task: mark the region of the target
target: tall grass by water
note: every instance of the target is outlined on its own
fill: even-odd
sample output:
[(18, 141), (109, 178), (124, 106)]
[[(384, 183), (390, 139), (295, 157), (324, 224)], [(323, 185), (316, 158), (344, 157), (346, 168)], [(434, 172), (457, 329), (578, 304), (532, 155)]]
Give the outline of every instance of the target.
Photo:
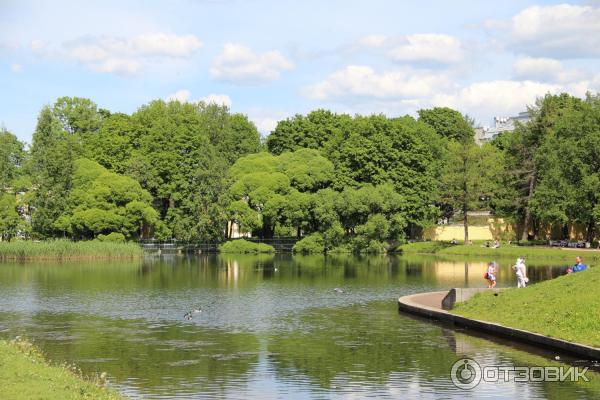
[(130, 242), (126, 243), (104, 242), (98, 240), (74, 242), (66, 240), (53, 240), (49, 241), (22, 241), (0, 242), (0, 260), (19, 260), (42, 259), (101, 259), (124, 258), (137, 258), (141, 256), (142, 252), (138, 244)]

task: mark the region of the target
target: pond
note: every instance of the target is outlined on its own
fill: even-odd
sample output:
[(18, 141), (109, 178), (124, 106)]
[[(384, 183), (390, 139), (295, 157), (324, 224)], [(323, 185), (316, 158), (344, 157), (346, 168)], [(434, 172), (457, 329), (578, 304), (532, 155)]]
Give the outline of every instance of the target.
[[(0, 263), (0, 337), (9, 338), (20, 335), (34, 341), (54, 361), (73, 361), (86, 373), (108, 372), (111, 384), (129, 397), (142, 399), (189, 398), (389, 398), (472, 398), (574, 399), (599, 398), (600, 388), (597, 378), (588, 384), (558, 383), (482, 383), (468, 392), (452, 385), (449, 372), (454, 361), (467, 356), (484, 365), (550, 365), (555, 354), (434, 323), (397, 312), (397, 298), (405, 294), (456, 287), (483, 287), (486, 266), (483, 262), (425, 257), (370, 257), (226, 256), (209, 255), (188, 257), (176, 256), (122, 262)], [(529, 267), (531, 283), (556, 277), (565, 269), (559, 265), (542, 265)], [(517, 285), (509, 260), (499, 260), (498, 287)], [(194, 307), (203, 309), (188, 321), (182, 316)], [(561, 355), (570, 365), (578, 361)]]

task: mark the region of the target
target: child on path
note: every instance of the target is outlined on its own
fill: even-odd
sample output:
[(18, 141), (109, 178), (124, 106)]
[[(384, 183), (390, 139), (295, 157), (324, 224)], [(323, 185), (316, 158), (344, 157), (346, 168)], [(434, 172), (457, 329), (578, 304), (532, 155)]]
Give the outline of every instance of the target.
[(496, 278), (495, 273), (496, 267), (496, 263), (497, 262), (493, 261), (488, 264), (488, 269), (486, 274), (486, 278), (488, 282), (488, 288), (494, 288), (496, 285)]

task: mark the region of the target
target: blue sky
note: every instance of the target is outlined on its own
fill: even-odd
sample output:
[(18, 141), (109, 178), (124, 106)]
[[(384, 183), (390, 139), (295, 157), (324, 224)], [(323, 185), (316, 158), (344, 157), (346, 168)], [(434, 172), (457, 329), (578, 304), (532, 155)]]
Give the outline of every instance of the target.
[(233, 111), (247, 114), (266, 135), (279, 119), (321, 107), (354, 114), (383, 113), (390, 116), (412, 114), (424, 107), (451, 106), (476, 118), (482, 125), (489, 125), (493, 117), (516, 114), (544, 93), (564, 91), (581, 96), (588, 90), (600, 92), (600, 1), (565, 3), (549, 1), (382, 1), (327, 0), (284, 1), (263, 0), (83, 1), (0, 1), (0, 123), (23, 140), (30, 142), (39, 109), (62, 95), (88, 97), (105, 109), (130, 113), (153, 99), (202, 100), (228, 104)]

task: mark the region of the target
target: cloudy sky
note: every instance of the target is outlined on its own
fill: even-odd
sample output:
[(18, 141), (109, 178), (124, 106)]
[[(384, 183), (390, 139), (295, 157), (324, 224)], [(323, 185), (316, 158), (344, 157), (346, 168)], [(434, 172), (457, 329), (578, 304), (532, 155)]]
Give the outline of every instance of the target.
[(143, 104), (157, 98), (190, 101), (204, 100), (227, 104), (233, 111), (247, 114), (266, 135), (279, 119), (321, 107), (354, 114), (384, 113), (390, 116), (410, 114), (423, 107), (450, 106), (470, 115), (483, 125), (490, 125), (493, 116), (508, 116), (523, 110), (541, 94), (562, 91), (582, 96), (589, 91), (600, 91), (600, 2), (500, 1), (286, 0), (56, 1), (0, 0), (0, 123), (23, 140), (30, 141), (39, 109), (62, 95), (88, 97), (104, 108), (130, 113)]

